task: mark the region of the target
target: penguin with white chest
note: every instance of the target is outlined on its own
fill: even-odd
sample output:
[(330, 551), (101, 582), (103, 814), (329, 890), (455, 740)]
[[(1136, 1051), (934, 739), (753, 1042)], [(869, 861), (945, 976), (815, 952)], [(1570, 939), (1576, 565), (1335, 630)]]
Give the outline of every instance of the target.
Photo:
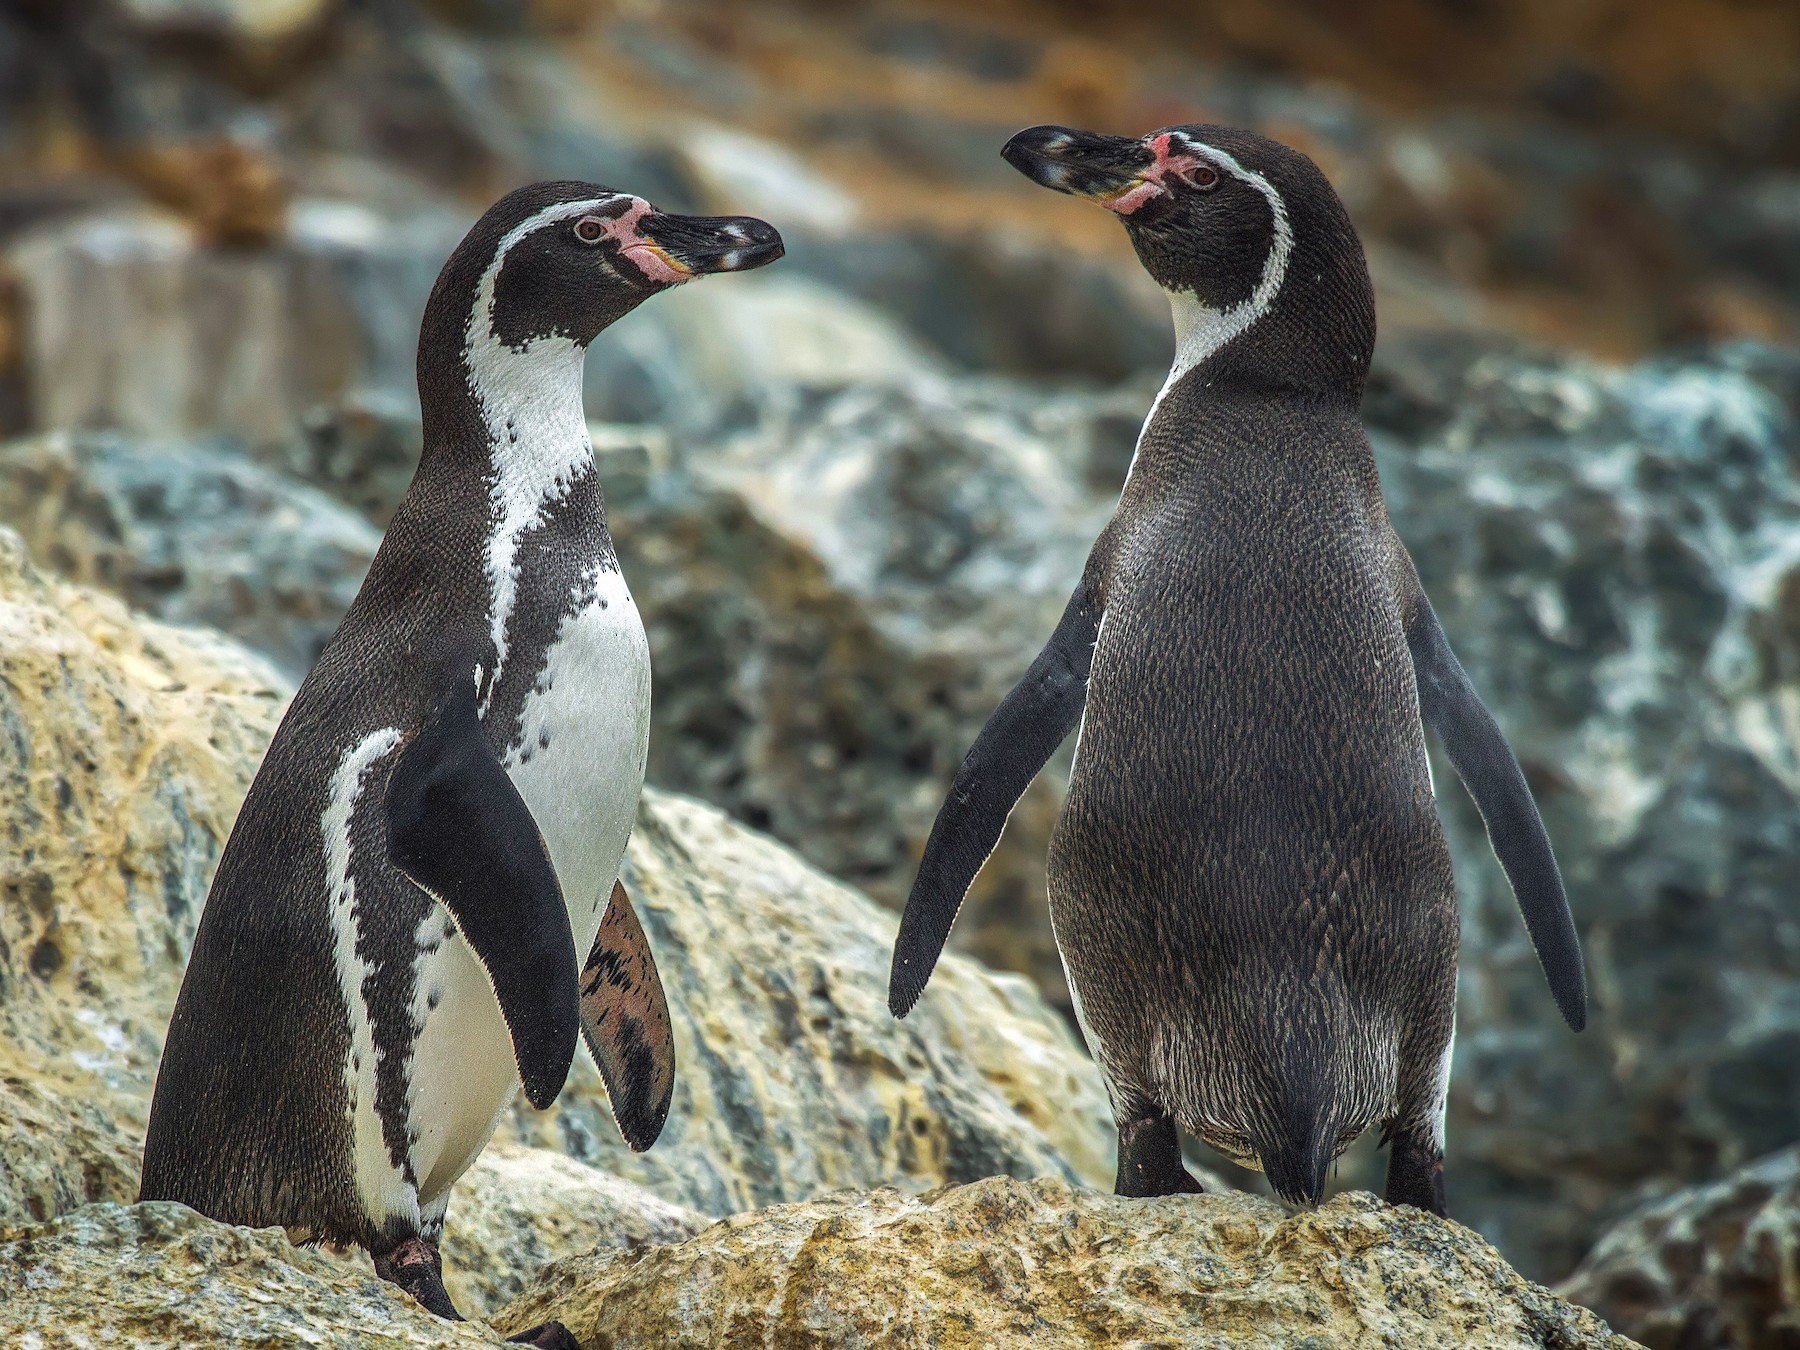
[(675, 1072), (668, 1014), (650, 950), (618, 876), (643, 780), (649, 731), (650, 669), (646, 636), (611, 542), (582, 406), (584, 350), (603, 329), (655, 293), (703, 273), (754, 268), (782, 256), (780, 235), (760, 219), (669, 216), (634, 196), (589, 183), (553, 182), (516, 190), (486, 212), (446, 262), (425, 309), (417, 357), (424, 432), (422, 460), (350, 612), (302, 685), (269, 748), (221, 858), (169, 1029), (148, 1129), (140, 1197), (181, 1201), (216, 1219), (368, 1248), (378, 1270), (440, 1316), (457, 1317), (442, 1285), (437, 1247), (451, 1185), (482, 1151), (519, 1087), (540, 1110), (559, 1094), (583, 1033), (602, 1071), (622, 1134), (638, 1150), (653, 1143), (667, 1114)]
[(1457, 662), (1386, 511), (1359, 407), (1376, 336), (1373, 294), (1360, 242), (1334, 190), (1306, 156), (1251, 132), (1185, 125), (1137, 140), (1044, 126), (1018, 134), (1003, 154), (1038, 184), (1096, 200), (1121, 216), (1143, 265), (1170, 297), (1178, 340), (1174, 366), (1147, 418), (1121, 498), (1053, 637), (977, 737), (936, 820), (904, 913), (893, 959), (889, 1004), (902, 1017), (921, 995), (967, 888), (1024, 789), (1067, 734), (1080, 728), (1068, 799), (1050, 844), (1048, 889), (1053, 926), (1083, 1029), (1108, 1081), (1119, 1133), (1118, 1193), (1139, 1197), (1200, 1189), (1182, 1164), (1177, 1123), (1233, 1159), (1262, 1169), (1284, 1199), (1318, 1203), (1334, 1157), (1373, 1124), (1391, 1145), (1386, 1198), (1443, 1214), (1444, 1113), (1454, 1028), (1458, 917), (1451, 867), (1429, 780), (1423, 726), (1434, 730), (1482, 813), (1564, 1018), (1579, 1030), (1587, 1012), (1581, 952), (1549, 841), (1518, 763)]

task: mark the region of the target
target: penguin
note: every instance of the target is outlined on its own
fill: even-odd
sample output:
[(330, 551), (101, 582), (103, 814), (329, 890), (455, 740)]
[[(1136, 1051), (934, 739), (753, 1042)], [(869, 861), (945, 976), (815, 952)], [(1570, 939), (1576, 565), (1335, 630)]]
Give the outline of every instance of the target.
[(923, 992), (964, 895), (1025, 787), (1069, 733), (1078, 732), (1068, 796), (1049, 845), (1047, 898), (1078, 1021), (1108, 1084), (1118, 1132), (1117, 1194), (1142, 1197), (1200, 1190), (1182, 1163), (1179, 1125), (1234, 1161), (1264, 1171), (1278, 1196), (1304, 1206), (1321, 1200), (1331, 1163), (1363, 1130), (1379, 1125), (1390, 1151), (1385, 1198), (1444, 1215), (1444, 1120), (1454, 1028), (1459, 922), (1451, 866), (1429, 774), (1423, 727), (1431, 727), (1481, 812), (1563, 1017), (1577, 1031), (1586, 1023), (1582, 953), (1550, 842), (1515, 756), (1457, 660), (1387, 513), (1359, 406), (1376, 336), (1373, 291), (1359, 238), (1335, 190), (1307, 156), (1256, 133), (1190, 124), (1134, 139), (1043, 125), (1017, 134), (1002, 155), (1037, 184), (1094, 200), (1119, 215), (1144, 267), (1169, 297), (1178, 341), (1174, 364), (1145, 421), (1116, 511), (1099, 536), (1055, 633), (976, 737), (933, 824), (899, 927), (890, 977), (890, 1010), (904, 1017)]
[[(225, 846), (197, 930), (156, 1079), (139, 1198), (179, 1201), (228, 1224), (284, 1227), (298, 1240), (364, 1246), (378, 1271), (439, 1317), (458, 1317), (442, 1283), (438, 1244), (452, 1185), (482, 1151), (520, 1088), (535, 1109), (553, 1104), (583, 1036), (605, 1079), (617, 1125), (633, 1149), (649, 1148), (665, 1122), (675, 1075), (669, 1016), (650, 948), (618, 875), (645, 772), (651, 691), (647, 638), (610, 537), (581, 400), (585, 348), (601, 331), (653, 295), (701, 274), (757, 268), (782, 256), (781, 236), (763, 220), (666, 215), (636, 196), (592, 183), (550, 181), (512, 191), (483, 214), (447, 260), (424, 308), (416, 364), (424, 427), (422, 458), (351, 609), (297, 692), (267, 751)], [(524, 1335), (546, 1345), (570, 1343), (552, 1324)]]

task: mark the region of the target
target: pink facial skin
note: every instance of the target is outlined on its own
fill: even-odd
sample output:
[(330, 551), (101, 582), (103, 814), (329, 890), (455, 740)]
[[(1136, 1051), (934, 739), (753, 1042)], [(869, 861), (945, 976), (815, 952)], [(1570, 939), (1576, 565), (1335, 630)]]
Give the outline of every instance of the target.
[(1171, 152), (1173, 133), (1162, 133), (1147, 142), (1155, 157), (1153, 164), (1123, 189), (1113, 194), (1094, 198), (1102, 205), (1121, 215), (1130, 215), (1149, 201), (1168, 194), (1171, 190), (1163, 184), (1166, 178), (1181, 178), (1199, 166), (1201, 161), (1197, 155), (1183, 151)]
[(633, 198), (633, 204), (626, 212), (615, 218), (602, 218), (607, 236), (619, 243), (622, 253), (652, 282), (673, 285), (690, 280), (693, 274), (676, 262), (663, 250), (639, 232), (639, 224), (647, 217), (655, 214), (650, 204), (642, 199)]

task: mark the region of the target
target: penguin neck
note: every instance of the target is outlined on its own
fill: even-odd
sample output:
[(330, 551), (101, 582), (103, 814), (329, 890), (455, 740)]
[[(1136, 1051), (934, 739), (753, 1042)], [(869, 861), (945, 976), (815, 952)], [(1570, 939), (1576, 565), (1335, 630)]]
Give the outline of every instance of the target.
[(544, 502), (562, 497), (571, 483), (593, 469), (593, 455), (581, 396), (585, 348), (570, 339), (553, 336), (536, 338), (516, 349), (485, 333), (465, 350), (466, 383), (486, 444), (487, 484), (497, 515), (507, 528), (523, 524)]

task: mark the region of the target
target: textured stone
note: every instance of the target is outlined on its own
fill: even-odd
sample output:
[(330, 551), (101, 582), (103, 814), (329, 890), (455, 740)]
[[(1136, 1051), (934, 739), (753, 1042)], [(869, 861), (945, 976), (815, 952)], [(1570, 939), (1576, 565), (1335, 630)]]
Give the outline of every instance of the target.
[(307, 410), (353, 392), (375, 390), (411, 396), (419, 314), (434, 277), (466, 223), (457, 213), (438, 209), (395, 220), (349, 202), (301, 200), (291, 209), (286, 236), (264, 249), (203, 248), (183, 222), (145, 210), (116, 211), (44, 227), (12, 246), (4, 260), (20, 288), (27, 318), (22, 366), (35, 427), (115, 427), (141, 435), (173, 437), (202, 432), (271, 441), (287, 436)]
[(634, 1257), (577, 1257), (553, 1266), (494, 1322), (509, 1331), (555, 1316), (588, 1346), (731, 1345), (1035, 1348), (1175, 1345), (1235, 1350), (1383, 1346), (1452, 1350), (1629, 1350), (1598, 1318), (1519, 1278), (1489, 1245), (1464, 1228), (1360, 1195), (1339, 1197), (1315, 1212), (1290, 1217), (1270, 1202), (1237, 1194), (1128, 1201), (1072, 1188), (1060, 1181), (991, 1179), (918, 1199), (887, 1190), (777, 1207), (723, 1221), (689, 1242)]
[(171, 622), (214, 626), (269, 656), (296, 682), (310, 667), (356, 594), (381, 538), (368, 522), (328, 496), (225, 452), (181, 444), (140, 443), (111, 433), (57, 433), (0, 445), (0, 521), (19, 529), (34, 557), (68, 579), (112, 590), (137, 609)]
[(1113, 1165), (1109, 1109), (1097, 1073), (1065, 1025), (1019, 977), (993, 974), (958, 956), (944, 960), (929, 998), (904, 1022), (893, 1020), (884, 1002), (895, 917), (702, 802), (646, 791), (623, 875), (658, 962), (674, 1023), (677, 1077), (670, 1117), (654, 1149), (635, 1155), (621, 1141), (592, 1063), (582, 1054), (557, 1106), (545, 1114), (515, 1106), (511, 1129), (525, 1142), (555, 1147), (702, 1212), (716, 1215), (847, 1187), (894, 1185), (915, 1191), (996, 1174), (1110, 1184)]
[(0, 1228), (0, 1340), (18, 1347), (128, 1345), (140, 1350), (186, 1350), (190, 1347), (262, 1347), (304, 1345), (329, 1350), (397, 1350), (492, 1345), (498, 1339), (479, 1324), (445, 1322), (426, 1312), (368, 1270), (324, 1252), (295, 1248), (279, 1229), (254, 1230), (220, 1225), (172, 1202), (135, 1205), (95, 1204), (36, 1227)]
[(1578, 1038), (1561, 1029), (1512, 899), (1472, 806), (1441, 758), (1434, 768), (1464, 909), (1464, 959), (1449, 1136), (1451, 1205), (1526, 1271), (1556, 1277), (1571, 1269), (1602, 1226), (1651, 1188), (1705, 1180), (1800, 1138), (1800, 927), (1795, 927), (1794, 881), (1800, 862), (1800, 420), (1800, 360), (1779, 350), (1741, 345), (1691, 359), (1612, 369), (1559, 357), (1428, 344), (1388, 353), (1367, 407), (1391, 508), (1452, 642), (1522, 758), (1565, 871), (1594, 990), (1591, 1027)]
[(685, 286), (630, 314), (589, 349), (584, 392), (589, 414), (601, 420), (662, 423), (685, 429), (708, 426), (724, 410), (775, 385), (836, 386), (854, 384), (886, 385), (916, 379), (939, 363), (890, 318), (872, 306), (801, 277), (735, 277), (730, 285)]
[(704, 1228), (708, 1221), (696, 1212), (664, 1201), (642, 1188), (555, 1152), (499, 1142), (489, 1146), (457, 1184), (442, 1249), (446, 1287), (465, 1316), (484, 1316), (519, 1294), (535, 1271), (554, 1260), (603, 1249), (636, 1254), (650, 1246), (683, 1240)]
[(44, 1218), (83, 1200), (120, 1197), (132, 1188), (150, 1089), (170, 1008), (216, 857), (282, 705), (285, 687), (275, 670), (223, 638), (131, 616), (117, 600), (45, 579), (31, 567), (17, 534), (0, 532), (0, 1216)]
[(1605, 1233), (1579, 1268), (1560, 1288), (1564, 1296), (1593, 1307), (1652, 1350), (1777, 1350), (1800, 1342), (1800, 1148), (1789, 1148), (1736, 1171), (1720, 1181), (1684, 1190), (1639, 1210)]
[[(898, 906), (947, 781), (977, 729), (1054, 625), (1123, 474), (1148, 392), (1028, 394), (997, 382), (919, 378), (903, 383), (820, 391), (778, 390), (743, 408), (715, 436), (631, 437), (595, 430), (612, 527), (655, 654), (651, 779), (705, 797), (802, 851), (812, 862)], [(1024, 801), (968, 902), (955, 938), (960, 949), (1031, 975), (1053, 999), (1066, 997), (1042, 899), (1044, 854), (1063, 770), (1063, 760)]]

